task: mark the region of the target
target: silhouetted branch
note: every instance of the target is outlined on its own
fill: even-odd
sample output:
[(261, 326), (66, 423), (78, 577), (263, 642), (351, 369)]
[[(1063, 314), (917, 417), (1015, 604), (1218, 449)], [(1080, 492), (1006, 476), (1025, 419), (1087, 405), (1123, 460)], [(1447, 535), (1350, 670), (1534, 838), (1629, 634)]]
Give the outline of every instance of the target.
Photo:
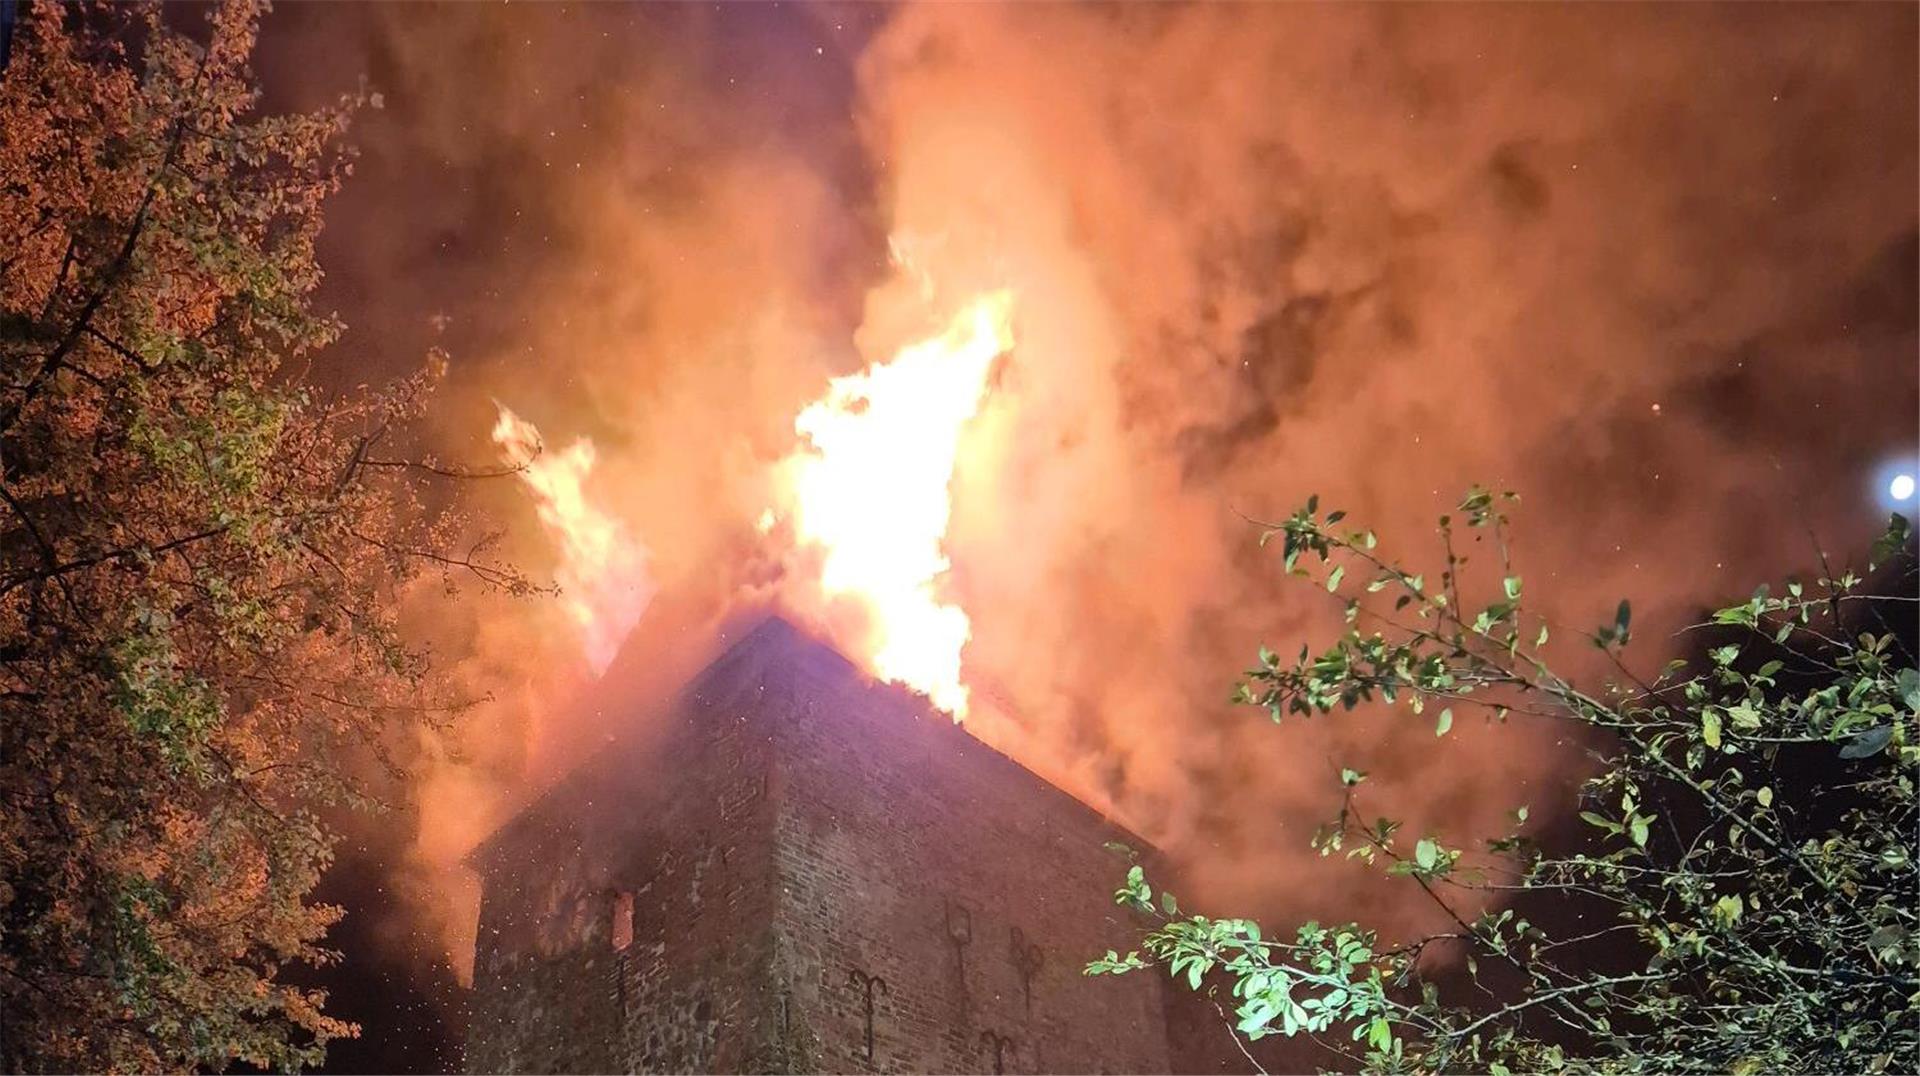
[(536, 446), (534, 455), (518, 464), (487, 470), (442, 467), (431, 461), (394, 460), (363, 458), (357, 462), (362, 466), (414, 469), (437, 476), (455, 479), (480, 479), (506, 477), (524, 473), (538, 457), (539, 450)]

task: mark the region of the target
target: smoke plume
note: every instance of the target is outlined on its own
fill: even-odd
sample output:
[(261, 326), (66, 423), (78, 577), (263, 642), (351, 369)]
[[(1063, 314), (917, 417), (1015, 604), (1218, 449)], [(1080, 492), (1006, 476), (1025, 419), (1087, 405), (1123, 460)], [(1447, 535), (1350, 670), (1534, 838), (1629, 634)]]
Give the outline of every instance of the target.
[[(1308, 834), (1334, 808), (1338, 767), (1367, 768), (1416, 827), (1470, 835), (1524, 802), (1547, 814), (1579, 758), (1547, 728), (1461, 729), (1444, 741), (1392, 714), (1278, 730), (1224, 700), (1262, 641), (1285, 653), (1339, 626), (1325, 595), (1284, 579), (1245, 518), (1278, 518), (1315, 491), (1418, 559), (1431, 556), (1431, 522), (1474, 480), (1521, 492), (1518, 569), (1561, 621), (1582, 628), (1633, 597), (1648, 662), (1693, 609), (1809, 563), (1809, 530), (1833, 550), (1856, 548), (1876, 521), (1864, 485), (1875, 461), (1913, 446), (1916, 416), (1915, 10), (1905, 7), (923, 6), (908, 8), (362, 8), (288, 12), (268, 47), (333, 58), (290, 80), (289, 100), (360, 64), (386, 102), (361, 128), (362, 172), (333, 213), (329, 257), (357, 378), (438, 342), (452, 354), (454, 395), (434, 436), (443, 453), (485, 454), (495, 397), (560, 441), (590, 437), (598, 453), (588, 492), (645, 544), (661, 595), (642, 623), (663, 654), (698, 651), (736, 597), (777, 595), (796, 563), (758, 534), (773, 465), (794, 448), (793, 417), (839, 376), (927, 335), (970, 298), (1002, 286), (1016, 295), (1015, 341), (964, 441), (953, 486), (949, 594), (973, 622), (964, 662), (976, 734), (1168, 849), (1207, 903), (1284, 915), (1378, 899), (1306, 864)], [(481, 603), (434, 614), (462, 681), (495, 694), (422, 769), (415, 858), (458, 952), (457, 858), (490, 825), (624, 721), (540, 603)], [(503, 483), (476, 494), (535, 572), (554, 565), (523, 492)]]

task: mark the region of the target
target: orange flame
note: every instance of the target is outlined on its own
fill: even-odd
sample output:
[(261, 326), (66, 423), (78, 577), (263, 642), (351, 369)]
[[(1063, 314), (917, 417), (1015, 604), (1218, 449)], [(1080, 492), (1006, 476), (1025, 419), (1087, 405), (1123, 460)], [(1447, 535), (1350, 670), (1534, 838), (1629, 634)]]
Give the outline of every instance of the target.
[(646, 608), (653, 594), (646, 548), (629, 534), (621, 521), (591, 502), (585, 486), (597, 460), (593, 442), (582, 437), (562, 451), (543, 453), (539, 430), (497, 402), (499, 415), (491, 435), (508, 463), (521, 469), (518, 474), (535, 496), (539, 518), (557, 543), (560, 560), (555, 572), (565, 609), (580, 633), (585, 657), (596, 675), (605, 671), (631, 628)]
[(961, 652), (972, 631), (965, 611), (940, 599), (936, 583), (951, 566), (942, 547), (951, 513), (950, 486), (963, 429), (980, 407), (993, 361), (1012, 347), (1013, 294), (1001, 290), (976, 299), (958, 313), (943, 333), (903, 348), (891, 361), (830, 382), (826, 395), (800, 412), (794, 426), (806, 443), (783, 462), (779, 484), (798, 542), (821, 553), (820, 586), (829, 597), (853, 598), (865, 611), (869, 627), (864, 657), (877, 677), (917, 689), (958, 720), (966, 715), (969, 693), (961, 678)]

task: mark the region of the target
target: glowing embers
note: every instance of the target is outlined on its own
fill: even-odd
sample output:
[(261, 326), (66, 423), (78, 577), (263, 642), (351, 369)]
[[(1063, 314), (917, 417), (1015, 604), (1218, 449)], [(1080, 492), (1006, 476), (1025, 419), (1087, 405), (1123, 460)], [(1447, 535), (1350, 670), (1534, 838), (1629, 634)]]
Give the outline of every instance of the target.
[(521, 469), (518, 475), (534, 494), (539, 517), (558, 547), (559, 562), (555, 572), (565, 610), (580, 632), (584, 656), (596, 675), (605, 671), (632, 626), (644, 611), (653, 593), (646, 548), (628, 533), (621, 521), (591, 501), (585, 485), (597, 459), (592, 441), (582, 438), (561, 451), (544, 451), (538, 429), (497, 403), (499, 415), (491, 434), (507, 462)]
[(865, 613), (868, 632), (857, 648), (876, 676), (917, 689), (957, 719), (966, 715), (969, 694), (961, 679), (961, 651), (972, 631), (965, 611), (941, 600), (937, 583), (950, 566), (943, 545), (951, 513), (950, 485), (965, 426), (980, 408), (994, 360), (1012, 347), (1012, 294), (1003, 290), (982, 296), (962, 309), (941, 334), (903, 348), (891, 361), (830, 382), (826, 395), (799, 413), (794, 425), (804, 444), (781, 464), (778, 487), (797, 542), (820, 555), (820, 587), (828, 598), (856, 600)]

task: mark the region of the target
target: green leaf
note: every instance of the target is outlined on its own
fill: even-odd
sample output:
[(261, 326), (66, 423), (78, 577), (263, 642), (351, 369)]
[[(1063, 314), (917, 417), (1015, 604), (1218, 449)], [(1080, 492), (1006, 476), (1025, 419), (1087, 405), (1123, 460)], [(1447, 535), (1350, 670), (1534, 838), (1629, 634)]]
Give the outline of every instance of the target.
[(1349, 768), (1342, 768), (1340, 775), (1341, 784), (1346, 787), (1353, 787), (1364, 781), (1367, 775), (1364, 771), (1359, 771)]
[(1630, 600), (1622, 599), (1617, 607), (1614, 628), (1618, 641), (1624, 645), (1628, 641), (1631, 618), (1631, 609)]
[(1242, 1006), (1238, 1011), (1241, 1018), (1236, 1029), (1244, 1035), (1255, 1036), (1265, 1030), (1272, 1017), (1277, 1013), (1277, 1006), (1267, 1000), (1253, 1000)]
[(1340, 584), (1344, 576), (1344, 565), (1335, 567), (1326, 580), (1326, 589), (1330, 592), (1336, 591)]
[(1311, 1018), (1300, 1004), (1288, 998), (1285, 1003), (1286, 1007), (1283, 1012), (1283, 1025), (1289, 1035), (1293, 1034), (1302, 1027), (1306, 1026)]
[(1504, 592), (1508, 600), (1517, 600), (1521, 593), (1522, 580), (1520, 576), (1508, 576), (1503, 581)]
[(1744, 910), (1744, 903), (1739, 895), (1730, 895), (1719, 898), (1712, 907), (1711, 912), (1715, 922), (1724, 927), (1731, 927), (1740, 917)]
[(1535, 643), (1535, 647), (1542, 647), (1548, 642), (1549, 636), (1549, 632), (1548, 625), (1543, 621), (1540, 627)]
[(1415, 851), (1415, 861), (1422, 870), (1432, 870), (1437, 863), (1438, 855), (1438, 848), (1434, 841), (1423, 838), (1417, 843)]
[(1867, 939), (1867, 946), (1877, 953), (1897, 947), (1908, 938), (1908, 932), (1905, 927), (1897, 923), (1889, 923), (1879, 927)]
[(1390, 1025), (1385, 1018), (1376, 1016), (1371, 1021), (1368, 1028), (1368, 1043), (1377, 1050), (1384, 1051), (1390, 1049), (1393, 1039)]
[(1872, 563), (1883, 563), (1904, 549), (1911, 534), (1911, 524), (1904, 516), (1897, 512), (1890, 515), (1885, 533), (1872, 544)]
[(1702, 710), (1701, 719), (1703, 740), (1709, 748), (1718, 749), (1722, 744), (1721, 734), (1722, 728), (1720, 719), (1717, 713), (1712, 709)]
[(1177, 901), (1173, 893), (1163, 890), (1161, 894), (1161, 904), (1165, 913), (1170, 916), (1178, 916), (1179, 910)]
[(1452, 726), (1453, 716), (1450, 708), (1445, 708), (1440, 712), (1436, 725), (1435, 734), (1436, 738), (1445, 736)]
[(1636, 815), (1629, 820), (1629, 837), (1637, 847), (1645, 847), (1649, 836), (1648, 817)]
[(1763, 808), (1771, 806), (1773, 799), (1773, 793), (1770, 786), (1764, 786), (1756, 791), (1756, 798), (1758, 802)]
[(1870, 757), (1882, 751), (1891, 740), (1892, 730), (1891, 726), (1881, 725), (1867, 730), (1857, 735), (1845, 746), (1839, 752), (1841, 758), (1853, 760)]
[(1746, 604), (1742, 604), (1721, 609), (1715, 612), (1713, 619), (1714, 623), (1741, 625), (1751, 627), (1757, 625), (1757, 618), (1751, 606)]
[(1896, 687), (1902, 700), (1910, 712), (1920, 713), (1920, 672), (1913, 668), (1906, 668), (1899, 671), (1896, 678)]

